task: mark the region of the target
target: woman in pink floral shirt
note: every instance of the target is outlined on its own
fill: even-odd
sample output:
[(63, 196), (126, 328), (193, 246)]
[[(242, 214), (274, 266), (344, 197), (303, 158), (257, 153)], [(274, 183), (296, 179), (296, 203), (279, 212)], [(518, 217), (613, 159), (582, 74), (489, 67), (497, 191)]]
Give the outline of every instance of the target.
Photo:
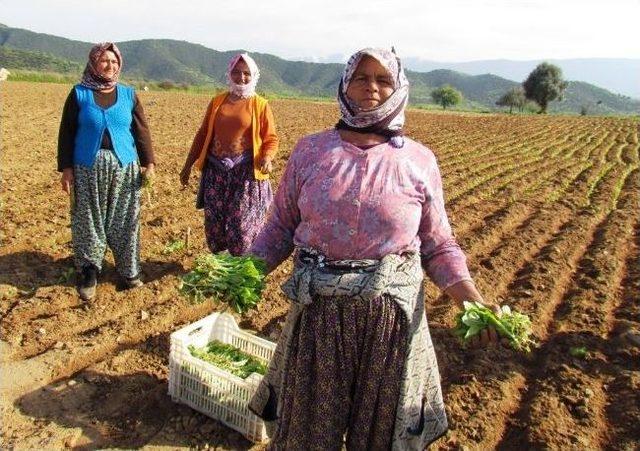
[(446, 431), (447, 422), (441, 395), (437, 364), (425, 317), (422, 270), (455, 301), (482, 300), (470, 276), (464, 254), (454, 239), (445, 211), (441, 177), (433, 152), (402, 134), (409, 85), (399, 60), (393, 52), (382, 49), (365, 49), (350, 57), (337, 92), (342, 116), (335, 128), (302, 138), (295, 147), (281, 181), (267, 222), (252, 246), (251, 252), (265, 259), (271, 271), (295, 251), (295, 272), (282, 288), (293, 302), (268, 373), (249, 407), (271, 424), (271, 449), (340, 449), (345, 439), (347, 449), (422, 449)]

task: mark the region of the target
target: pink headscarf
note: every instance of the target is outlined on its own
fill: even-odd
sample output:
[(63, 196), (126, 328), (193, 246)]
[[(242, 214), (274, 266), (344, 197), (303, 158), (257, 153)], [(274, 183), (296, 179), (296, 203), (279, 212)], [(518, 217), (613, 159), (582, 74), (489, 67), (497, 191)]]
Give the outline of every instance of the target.
[[(242, 98), (249, 98), (256, 94), (255, 90), (260, 76), (260, 72), (256, 63), (247, 53), (242, 53), (234, 56), (229, 62), (226, 74), (229, 90), (232, 93)], [(245, 85), (243, 84), (235, 84), (231, 76), (231, 72), (241, 58), (247, 65), (251, 73), (251, 79), (249, 83)]]
[[(112, 88), (116, 85), (123, 66), (123, 62), (121, 54), (115, 43), (109, 42), (95, 44), (90, 50), (87, 63), (82, 76), (80, 84), (94, 90), (100, 90)], [(99, 74), (97, 67), (98, 61), (106, 51), (112, 51), (118, 60), (119, 66), (117, 70), (112, 77), (107, 78)]]

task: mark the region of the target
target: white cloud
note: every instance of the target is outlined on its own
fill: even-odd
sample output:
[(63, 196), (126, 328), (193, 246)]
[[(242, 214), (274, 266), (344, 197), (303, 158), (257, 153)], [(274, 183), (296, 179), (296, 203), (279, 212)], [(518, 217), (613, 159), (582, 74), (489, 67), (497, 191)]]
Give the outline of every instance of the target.
[(424, 0), (420, 1), (356, 0), (330, 0), (309, 2), (286, 0), (237, 2), (140, 0), (133, 2), (127, 0), (95, 1), (64, 0), (55, 2), (40, 0), (0, 0), (1, 22), (11, 26), (87, 41), (113, 40), (118, 41), (148, 38), (169, 38), (199, 43), (218, 50), (245, 49), (276, 54), (285, 57), (302, 56), (320, 58), (330, 55), (346, 55), (361, 47), (394, 45), (402, 55), (444, 61), (458, 61), (499, 58), (520, 59), (591, 57), (640, 57), (640, 48), (637, 44), (637, 19), (640, 15), (640, 2), (636, 0), (529, 0), (525, 1), (489, 0)]

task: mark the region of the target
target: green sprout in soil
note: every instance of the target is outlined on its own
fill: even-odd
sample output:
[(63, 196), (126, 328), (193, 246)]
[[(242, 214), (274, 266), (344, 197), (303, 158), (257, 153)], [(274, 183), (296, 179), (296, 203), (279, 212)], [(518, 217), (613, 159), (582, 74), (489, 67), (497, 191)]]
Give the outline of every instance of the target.
[(573, 357), (579, 358), (582, 359), (587, 359), (589, 356), (589, 352), (587, 348), (583, 346), (578, 346), (580, 347), (571, 347), (569, 350), (569, 354)]
[(166, 245), (165, 246), (162, 252), (163, 255), (168, 255), (173, 253), (184, 249), (186, 245), (184, 240), (179, 239), (173, 239)]

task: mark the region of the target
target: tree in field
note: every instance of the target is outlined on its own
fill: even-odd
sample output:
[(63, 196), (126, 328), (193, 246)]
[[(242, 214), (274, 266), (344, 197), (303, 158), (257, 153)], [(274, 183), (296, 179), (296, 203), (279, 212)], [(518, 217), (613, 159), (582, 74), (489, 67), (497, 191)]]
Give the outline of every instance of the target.
[(544, 62), (536, 67), (529, 75), (527, 79), (523, 82), (523, 86), (526, 98), (535, 101), (540, 107), (539, 113), (546, 114), (549, 102), (556, 100), (562, 100), (562, 94), (568, 84), (563, 78), (561, 69), (555, 65)]
[(527, 101), (524, 90), (521, 86), (517, 86), (510, 89), (504, 94), (496, 101), (496, 105), (501, 106), (509, 106), (509, 114), (511, 114), (514, 107), (518, 108), (521, 113)]
[(431, 96), (434, 102), (440, 105), (445, 109), (449, 106), (456, 105), (461, 102), (462, 98), (462, 93), (449, 85), (445, 85), (441, 87), (436, 89), (431, 92)]

